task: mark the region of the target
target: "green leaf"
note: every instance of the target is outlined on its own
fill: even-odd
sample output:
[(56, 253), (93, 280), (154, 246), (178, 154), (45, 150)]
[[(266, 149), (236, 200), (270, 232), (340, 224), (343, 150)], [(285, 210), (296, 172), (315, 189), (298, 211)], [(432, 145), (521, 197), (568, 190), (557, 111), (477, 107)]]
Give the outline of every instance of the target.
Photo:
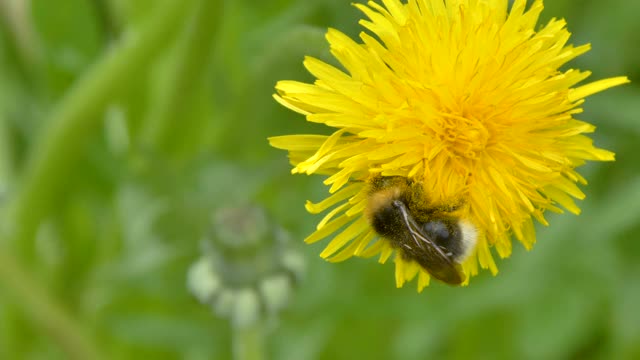
[(44, 51), (45, 65), (51, 95), (56, 98), (71, 84), (75, 77), (91, 64), (102, 50), (103, 42), (103, 34), (92, 2), (87, 0), (67, 0), (63, 1), (33, 0), (31, 4), (33, 24)]

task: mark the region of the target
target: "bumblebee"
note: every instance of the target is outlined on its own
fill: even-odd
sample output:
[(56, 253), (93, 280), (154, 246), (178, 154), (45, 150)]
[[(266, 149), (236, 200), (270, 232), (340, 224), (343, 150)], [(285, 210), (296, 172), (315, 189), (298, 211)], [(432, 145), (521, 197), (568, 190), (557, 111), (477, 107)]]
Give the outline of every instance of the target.
[(425, 193), (421, 183), (399, 176), (377, 176), (370, 181), (367, 206), (365, 212), (370, 224), (377, 234), (390, 242), (404, 259), (416, 261), (420, 266), (435, 278), (448, 284), (460, 285), (466, 279), (460, 265), (474, 250), (477, 240), (477, 229), (468, 221), (455, 216), (456, 211), (462, 207), (463, 203), (459, 202), (441, 205), (431, 204)]

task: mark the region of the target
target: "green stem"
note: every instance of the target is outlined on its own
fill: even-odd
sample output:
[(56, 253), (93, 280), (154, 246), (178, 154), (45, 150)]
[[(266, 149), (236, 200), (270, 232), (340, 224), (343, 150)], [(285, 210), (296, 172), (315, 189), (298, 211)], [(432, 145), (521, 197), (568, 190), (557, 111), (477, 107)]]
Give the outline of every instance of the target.
[(222, 13), (222, 0), (200, 0), (194, 7), (192, 14), (179, 39), (172, 58), (168, 76), (152, 106), (145, 124), (146, 126), (142, 135), (142, 142), (153, 149), (160, 150), (166, 149), (171, 141), (180, 135), (181, 131), (186, 125), (183, 120), (192, 102), (193, 94), (201, 87), (197, 86), (206, 79), (206, 70), (211, 58), (212, 47)]
[(0, 283), (2, 287), (11, 291), (16, 299), (18, 304), (63, 348), (69, 358), (82, 360), (87, 359), (100, 359), (99, 353), (93, 343), (83, 335), (82, 328), (72, 319), (63, 310), (37, 282), (26, 272), (18, 261), (5, 251), (7, 249), (0, 249)]
[(150, 21), (135, 34), (131, 34), (124, 39), (120, 45), (113, 48), (100, 61), (87, 71), (67, 93), (43, 124), (42, 132), (32, 148), (26, 166), (21, 188), (11, 204), (11, 214), (16, 217), (12, 223), (15, 243), (20, 247), (23, 256), (32, 257), (33, 247), (33, 238), (38, 223), (52, 209), (52, 205), (74, 173), (73, 165), (84, 151), (100, 124), (102, 111), (117, 92), (125, 88), (133, 81), (140, 81), (138, 75), (154, 61), (155, 57), (162, 49), (184, 19), (184, 10), (191, 7), (182, 0), (166, 0), (158, 6)]
[[(0, 114), (0, 199), (6, 196), (6, 191), (9, 184), (14, 182), (14, 178), (15, 176), (13, 160), (15, 155), (13, 150), (14, 148), (13, 138), (10, 131), (8, 120), (3, 115), (5, 114)], [(5, 105), (0, 102), (0, 106)]]
[(252, 324), (245, 326), (233, 326), (233, 332), (232, 336), (233, 346), (233, 358), (236, 360), (261, 360), (265, 358), (264, 345), (264, 332), (261, 321), (257, 321)]

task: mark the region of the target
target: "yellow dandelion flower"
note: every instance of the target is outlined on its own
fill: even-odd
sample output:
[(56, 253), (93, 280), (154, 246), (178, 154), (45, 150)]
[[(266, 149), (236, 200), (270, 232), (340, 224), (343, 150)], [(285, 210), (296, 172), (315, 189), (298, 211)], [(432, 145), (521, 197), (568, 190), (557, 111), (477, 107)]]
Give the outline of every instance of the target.
[(396, 283), (398, 287), (418, 276), (418, 291), (429, 284), (430, 271), (398, 243), (377, 235), (368, 210), (371, 206), (371, 184), (382, 177), (407, 180), (407, 188), (419, 184), (430, 204), (465, 204), (450, 211), (474, 226), (477, 237), (474, 251), (459, 264), (463, 284), (481, 268), (497, 273), (490, 247), (502, 258), (510, 256), (512, 235), (528, 249), (536, 242), (532, 218), (545, 225), (544, 211), (563, 212), (561, 207), (575, 214), (581, 212), (572, 199), (583, 199), (584, 195), (577, 185), (587, 181), (574, 170), (588, 160), (614, 161), (614, 153), (595, 147), (587, 134), (594, 131), (594, 126), (575, 118), (587, 96), (627, 82), (627, 77), (615, 77), (578, 86), (591, 73), (574, 69), (560, 70), (561, 66), (589, 50), (590, 45), (568, 46), (570, 36), (564, 20), (553, 19), (539, 29), (535, 29), (544, 2), (535, 0), (528, 8), (526, 0), (516, 0), (510, 9), (506, 0), (383, 0), (384, 6), (372, 2), (354, 5), (369, 18), (359, 22), (369, 32), (362, 32), (358, 43), (337, 30), (329, 29), (326, 36), (332, 53), (343, 67), (337, 68), (314, 58), (306, 58), (303, 65), (318, 79), (312, 84), (284, 80), (277, 83), (275, 99), (288, 108), (306, 116), (307, 121), (324, 124), (337, 130), (331, 135), (289, 135), (269, 138), (271, 146), (289, 151), (294, 173), (326, 175), (331, 195), (319, 203), (306, 203), (309, 213), (328, 212), (305, 242), (312, 243), (330, 236), (334, 236), (320, 255), (330, 261), (341, 261), (354, 256), (367, 257), (377, 255), (382, 264), (395, 253)]

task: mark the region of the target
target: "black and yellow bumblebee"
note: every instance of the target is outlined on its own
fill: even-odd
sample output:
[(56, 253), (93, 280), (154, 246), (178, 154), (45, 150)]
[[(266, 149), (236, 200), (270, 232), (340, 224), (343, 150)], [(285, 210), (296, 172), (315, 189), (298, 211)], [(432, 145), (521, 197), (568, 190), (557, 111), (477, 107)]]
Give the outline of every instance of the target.
[(365, 212), (370, 224), (377, 234), (390, 242), (392, 246), (404, 259), (415, 261), (433, 277), (448, 284), (459, 285), (466, 280), (461, 264), (472, 254), (477, 242), (477, 230), (471, 222), (455, 215), (464, 203), (457, 200), (447, 204), (432, 204), (425, 193), (422, 183), (400, 176), (375, 176), (369, 182), (368, 202)]

